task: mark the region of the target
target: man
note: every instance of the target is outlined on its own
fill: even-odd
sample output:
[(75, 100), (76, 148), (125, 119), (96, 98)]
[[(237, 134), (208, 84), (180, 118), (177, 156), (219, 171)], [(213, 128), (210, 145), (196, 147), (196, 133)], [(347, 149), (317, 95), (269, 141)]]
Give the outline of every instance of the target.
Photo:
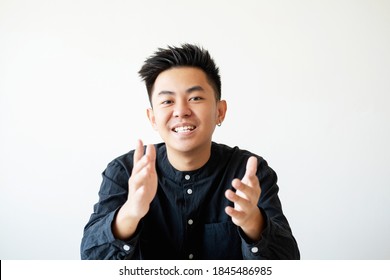
[(103, 180), (99, 193), (99, 201), (94, 207), (94, 212), (85, 228), (81, 246), (81, 259), (300, 259), (299, 250), (288, 223), (283, 213), (278, 195), (277, 176), (264, 159), (247, 151), (212, 142), (212, 136), (216, 125), (221, 125), (225, 117), (227, 106), (226, 101), (221, 100), (221, 83), (218, 69), (207, 51), (194, 45), (187, 44), (180, 47), (171, 47), (160, 49), (146, 61), (139, 73), (145, 82), (152, 107), (146, 111), (153, 128), (158, 131), (164, 142), (156, 145), (147, 145), (145, 150), (142, 142), (138, 141), (136, 149), (112, 161), (103, 173)]

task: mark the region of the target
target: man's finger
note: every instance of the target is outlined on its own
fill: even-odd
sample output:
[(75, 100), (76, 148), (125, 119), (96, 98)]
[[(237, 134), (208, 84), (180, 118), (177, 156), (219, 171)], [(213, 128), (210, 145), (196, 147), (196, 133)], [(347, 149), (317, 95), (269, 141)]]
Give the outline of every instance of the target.
[(248, 159), (246, 167), (246, 173), (245, 175), (249, 177), (251, 176), (255, 176), (257, 171), (257, 158), (253, 156), (252, 156)]
[(133, 158), (133, 166), (135, 166), (137, 162), (141, 159), (144, 153), (143, 143), (142, 140), (138, 140), (137, 143)]
[(227, 190), (225, 193), (225, 197), (232, 202), (235, 203), (235, 208), (237, 207), (236, 203), (237, 204), (239, 205), (239, 209), (246, 209), (250, 206), (250, 202), (247, 198), (242, 196), (243, 195), (239, 195), (231, 190)]
[(226, 206), (228, 207), (225, 207), (225, 213), (229, 215), (232, 219), (239, 220), (243, 220), (241, 219), (245, 218), (245, 213), (241, 211), (238, 211), (234, 208), (230, 206)]
[[(246, 199), (251, 200), (252, 197), (256, 197), (256, 192), (254, 188), (245, 183), (238, 179), (234, 179), (232, 182), (232, 186), (236, 189), (236, 194)], [(257, 177), (253, 177), (256, 179), (257, 179)]]
[(250, 186), (252, 186), (256, 183), (255, 181), (257, 170), (257, 158), (253, 156), (251, 156), (248, 160), (247, 162), (245, 174), (242, 180), (244, 183)]
[(155, 162), (156, 156), (156, 151), (154, 145), (150, 144), (148, 145), (147, 145), (145, 154), (147, 155), (152, 162)]

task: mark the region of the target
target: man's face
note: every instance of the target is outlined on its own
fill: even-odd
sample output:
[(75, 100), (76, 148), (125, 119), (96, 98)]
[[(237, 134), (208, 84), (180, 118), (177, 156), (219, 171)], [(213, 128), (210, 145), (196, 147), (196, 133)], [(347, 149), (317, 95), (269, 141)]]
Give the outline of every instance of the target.
[(226, 110), (226, 101), (216, 101), (214, 90), (208, 81), (205, 73), (201, 69), (190, 67), (179, 67), (166, 70), (159, 74), (154, 84), (152, 95), (152, 109), (148, 109), (148, 116), (153, 126), (159, 133), (163, 140), (166, 144), (168, 151), (187, 153), (195, 153), (203, 151), (210, 148), (212, 136), (215, 128), (215, 125), (223, 121)]

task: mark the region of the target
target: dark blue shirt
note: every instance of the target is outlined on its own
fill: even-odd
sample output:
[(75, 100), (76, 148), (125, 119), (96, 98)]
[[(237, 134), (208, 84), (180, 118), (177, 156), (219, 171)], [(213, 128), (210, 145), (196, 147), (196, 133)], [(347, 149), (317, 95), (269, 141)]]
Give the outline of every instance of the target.
[(225, 198), (225, 191), (232, 188), (231, 183), (234, 178), (241, 178), (245, 175), (247, 159), (254, 154), (236, 147), (233, 148), (212, 142), (210, 160), (198, 170), (186, 172), (176, 170), (168, 161), (165, 143), (156, 145), (156, 168), (158, 175), (158, 187), (156, 196), (151, 203), (149, 212), (141, 220), (133, 237), (128, 240), (118, 240), (113, 235), (111, 226), (117, 212), (127, 199), (128, 193), (128, 180), (131, 175), (134, 150), (112, 161), (103, 173), (103, 180), (99, 193), (99, 200), (94, 207), (94, 211), (85, 227), (81, 247), (81, 259), (300, 259), (299, 250), (281, 206), (278, 196), (277, 176), (264, 159), (256, 155), (258, 162), (257, 174), (262, 190), (258, 205), (267, 223), (259, 241), (253, 242), (247, 238), (242, 230), (236, 226), (225, 212), (225, 207), (233, 204)]

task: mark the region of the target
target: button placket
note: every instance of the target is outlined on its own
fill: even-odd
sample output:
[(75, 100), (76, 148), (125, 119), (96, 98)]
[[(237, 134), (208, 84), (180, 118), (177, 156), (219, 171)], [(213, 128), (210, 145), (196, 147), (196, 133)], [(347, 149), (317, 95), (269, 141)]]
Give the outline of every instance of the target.
[[(193, 193), (192, 186), (192, 182), (189, 182), (183, 185), (187, 188), (186, 191), (187, 195), (191, 195)], [(185, 180), (188, 181), (191, 179), (191, 175), (187, 174), (185, 174), (184, 177)], [(194, 222), (193, 220), (189, 218), (188, 220), (187, 218), (187, 223), (190, 227)]]
[(186, 225), (186, 243), (185, 247), (187, 252), (187, 257), (189, 260), (194, 259), (194, 252), (191, 248), (191, 240), (193, 237), (193, 231), (195, 223), (193, 216), (192, 218), (193, 212), (193, 207), (194, 191), (193, 186), (195, 177), (192, 176), (194, 175), (186, 174), (184, 173), (182, 178), (183, 190), (186, 203), (185, 202), (186, 207), (190, 207), (185, 209)]

